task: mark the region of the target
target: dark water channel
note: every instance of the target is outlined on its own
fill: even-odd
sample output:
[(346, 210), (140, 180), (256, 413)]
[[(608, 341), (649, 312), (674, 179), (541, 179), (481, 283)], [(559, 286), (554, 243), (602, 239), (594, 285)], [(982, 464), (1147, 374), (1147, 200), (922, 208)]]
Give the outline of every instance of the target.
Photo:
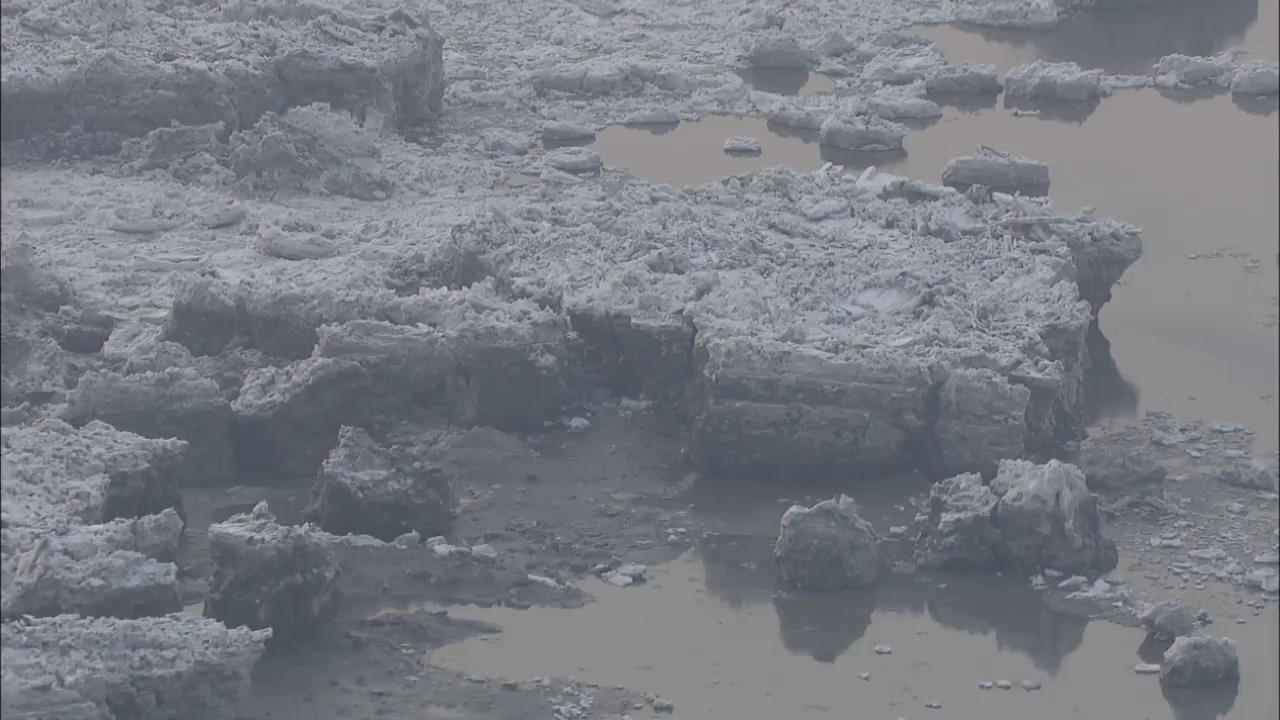
[[(1149, 409), (1169, 410), (1182, 417), (1243, 423), (1257, 433), (1257, 450), (1268, 453), (1280, 446), (1277, 406), (1280, 336), (1277, 332), (1277, 254), (1280, 250), (1276, 197), (1280, 190), (1280, 121), (1272, 100), (1248, 101), (1228, 94), (1172, 94), (1149, 90), (1122, 90), (1096, 104), (1071, 109), (1043, 108), (1041, 115), (1014, 115), (997, 96), (964, 107), (946, 106), (944, 117), (907, 135), (905, 152), (860, 154), (819, 146), (813, 133), (773, 125), (760, 118), (719, 116), (662, 128), (610, 127), (594, 143), (608, 164), (626, 167), (650, 181), (684, 185), (712, 182), (728, 174), (779, 165), (810, 172), (828, 161), (858, 172), (870, 164), (883, 171), (937, 182), (948, 159), (982, 144), (1035, 157), (1051, 166), (1051, 197), (1062, 212), (1092, 206), (1100, 213), (1144, 228), (1145, 255), (1126, 274), (1099, 320), (1112, 354), (1095, 386), (1104, 388), (1096, 415), (1123, 415)], [(1276, 0), (1248, 3), (1231, 1), (1171, 8), (1172, 18), (1156, 23), (1166, 9), (1104, 14), (1016, 42), (949, 26), (922, 29), (944, 46), (951, 61), (988, 61), (1004, 68), (1043, 52), (1046, 57), (1068, 56), (1074, 47), (1087, 65), (1100, 64), (1116, 70), (1149, 69), (1153, 57), (1177, 50), (1203, 52), (1242, 44), (1262, 56), (1276, 57)], [(759, 156), (729, 156), (720, 147), (731, 134), (762, 139), (765, 148)], [(1080, 23), (1112, 27), (1105, 43)], [(1209, 6), (1220, 9), (1223, 17), (1205, 21)]]

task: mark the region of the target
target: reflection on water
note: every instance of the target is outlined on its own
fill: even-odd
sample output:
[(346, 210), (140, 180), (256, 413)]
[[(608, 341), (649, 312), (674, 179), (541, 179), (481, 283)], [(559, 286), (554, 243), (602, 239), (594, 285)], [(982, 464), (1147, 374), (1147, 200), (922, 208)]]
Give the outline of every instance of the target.
[[(1144, 636), (1142, 631), (1068, 616), (1049, 610), (1021, 579), (988, 575), (941, 575), (928, 578), (889, 577), (863, 592), (824, 595), (774, 592), (775, 575), (769, 553), (770, 538), (740, 536), (723, 543), (720, 538), (653, 572), (648, 584), (620, 589), (590, 580), (583, 585), (597, 600), (578, 610), (449, 608), (451, 616), (494, 622), (502, 627), (501, 634), (474, 638), (432, 652), (431, 663), (489, 677), (573, 675), (586, 682), (621, 684), (674, 701), (680, 717), (746, 719), (921, 716), (925, 700), (940, 700), (949, 717), (1059, 720), (1113, 717), (1186, 720), (1215, 720), (1235, 705), (1240, 717), (1274, 717), (1277, 696), (1270, 679), (1276, 664), (1248, 638), (1241, 639), (1242, 694), (1230, 687), (1165, 694), (1156, 678), (1134, 674), (1132, 668)], [(979, 690), (979, 680), (1040, 680), (1044, 689), (1035, 693)], [(891, 645), (892, 655), (876, 655), (876, 644)], [(868, 682), (853, 682), (861, 672), (871, 673)]]
[(808, 96), (829, 94), (835, 91), (836, 85), (830, 77), (803, 69), (763, 68), (743, 68), (733, 71), (755, 90), (789, 96)]
[(1086, 422), (1090, 424), (1110, 418), (1136, 417), (1139, 405), (1139, 388), (1123, 377), (1111, 352), (1111, 344), (1096, 323), (1092, 323), (1086, 338), (1087, 351), (1090, 359), (1090, 368), (1085, 378), (1084, 397), (1084, 413)]
[(1147, 74), (1160, 57), (1170, 54), (1209, 55), (1237, 46), (1261, 57), (1276, 59), (1277, 0), (1195, 0), (1146, 8), (1073, 14), (1052, 32), (983, 28), (972, 26), (938, 26), (914, 28), (911, 32), (929, 37), (939, 44), (949, 62), (980, 62), (996, 64), (1001, 70), (1037, 59), (1053, 61), (1074, 61), (1086, 68), (1100, 68), (1115, 74)]

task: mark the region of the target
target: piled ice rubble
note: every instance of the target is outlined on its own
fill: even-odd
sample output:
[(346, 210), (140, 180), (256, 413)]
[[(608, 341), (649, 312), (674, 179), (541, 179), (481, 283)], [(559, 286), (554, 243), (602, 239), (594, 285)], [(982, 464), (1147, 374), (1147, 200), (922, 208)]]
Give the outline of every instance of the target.
[(823, 501), (811, 507), (794, 505), (783, 514), (773, 553), (781, 581), (787, 586), (798, 590), (835, 591), (854, 589), (874, 583), (879, 570), (878, 538), (870, 524), (859, 516), (856, 503), (847, 496), (842, 495), (835, 499)]
[(1101, 534), (1101, 521), (1094, 496), (1089, 493), (1083, 474), (1073, 466), (1054, 461), (1041, 465), (1018, 460), (1001, 461), (996, 477), (987, 485), (978, 474), (965, 474), (947, 479), (931, 488), (928, 523), (916, 542), (916, 561), (924, 567), (987, 567), (1050, 568), (1068, 573), (1101, 574), (1114, 568), (1118, 559), (1116, 545)]
[(5, 717), (36, 718), (71, 718), (83, 720), (228, 720), (249, 689), (251, 668), (263, 651), (270, 630), (229, 629), (216, 622), (188, 615), (175, 614), (164, 617), (140, 619), (89, 618), (66, 615), (18, 620), (0, 625), (2, 665), (0, 670), (1, 706)]
[(1098, 70), (1085, 70), (1073, 62), (1052, 62), (1037, 60), (1010, 69), (1006, 75), (1004, 84), (1006, 96), (1010, 101), (1051, 102), (1085, 102), (1095, 100), (1103, 95), (1101, 81), (1103, 74)]
[[(72, 153), (94, 154), (117, 151), (123, 141), (174, 124), (198, 126), (221, 122), (223, 134), (250, 127), (265, 114), (322, 101), (362, 119), (378, 117), (397, 123), (415, 123), (439, 111), (444, 90), (442, 40), (423, 17), (413, 17), (392, 3), (309, 5), (302, 11), (287, 3), (185, 5), (179, 13), (136, 1), (79, 4), (70, 15), (58, 0), (38, 0), (8, 9), (2, 18), (5, 67), (0, 92), (5, 108), (4, 139), (7, 151), (42, 157)], [(49, 62), (56, 57), (74, 58), (74, 62)]]
[(1280, 93), (1280, 64), (1274, 61), (1256, 60), (1251, 60), (1240, 64), (1236, 68), (1230, 82), (1230, 89), (1235, 93), (1261, 95), (1272, 95)]
[(174, 440), (149, 440), (94, 421), (78, 430), (58, 420), (44, 420), (33, 425), (3, 428), (3, 485), (2, 576), (4, 617), (69, 613), (129, 617), (175, 612), (179, 607), (174, 560), (182, 530), (178, 478), (186, 443)]
[(293, 640), (311, 633), (336, 610), (338, 565), (337, 559), (325, 538), (310, 526), (282, 526), (276, 523), (265, 502), (259, 502), (249, 514), (236, 515), (224, 522), (212, 525), (209, 530), (210, 555), (213, 567), (209, 595), (205, 603), (205, 616), (216, 619), (231, 627), (246, 626), (256, 629), (271, 628), (274, 639)]
[(1154, 83), (1157, 87), (1168, 88), (1186, 88), (1207, 85), (1225, 87), (1229, 85), (1234, 74), (1233, 56), (1230, 52), (1211, 57), (1203, 57), (1174, 54), (1162, 57), (1153, 68)]
[(1050, 183), (1048, 165), (1016, 154), (1001, 152), (981, 145), (974, 155), (957, 157), (949, 160), (942, 174), (942, 184), (964, 190), (973, 185), (981, 185), (1000, 192), (1032, 194), (1046, 194)]
[(360, 428), (342, 427), (339, 433), (337, 446), (323, 463), (306, 517), (327, 531), (337, 534), (353, 533), (370, 535), (389, 541), (405, 533), (416, 532), (425, 537), (444, 535), (450, 527), (456, 503), (447, 473), (441, 468), (426, 461), (405, 448), (380, 446)]
[(977, 1), (953, 0), (946, 5), (951, 5), (956, 20), (974, 25), (992, 27), (1043, 30), (1057, 26), (1060, 20), (1058, 4), (1053, 0), (1020, 0), (996, 3)]

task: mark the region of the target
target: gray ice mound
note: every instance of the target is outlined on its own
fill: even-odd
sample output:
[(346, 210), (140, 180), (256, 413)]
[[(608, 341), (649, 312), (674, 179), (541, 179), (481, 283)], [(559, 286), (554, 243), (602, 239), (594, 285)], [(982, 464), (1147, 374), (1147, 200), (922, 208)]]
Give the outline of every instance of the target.
[(1020, 155), (1002, 152), (983, 146), (978, 148), (975, 155), (956, 157), (949, 160), (942, 174), (942, 184), (963, 189), (973, 185), (982, 185), (997, 191), (1012, 193), (1041, 194), (1046, 193), (1050, 184), (1049, 168), (1046, 164)]
[(1237, 681), (1239, 676), (1239, 663), (1235, 641), (1230, 638), (1217, 638), (1195, 635), (1188, 635), (1177, 638), (1164, 654), (1160, 677), (1162, 683), (1172, 687), (1200, 687)]
[(1196, 618), (1192, 611), (1180, 602), (1174, 601), (1165, 601), (1151, 606), (1144, 611), (1140, 619), (1149, 634), (1158, 640), (1172, 641), (1180, 637), (1193, 634), (1196, 628)]
[(1161, 57), (1153, 68), (1154, 85), (1159, 88), (1174, 89), (1182, 89), (1206, 86), (1229, 87), (1235, 73), (1232, 53), (1228, 52), (1211, 57), (1191, 56), (1176, 53)]
[(408, 532), (416, 532), (422, 537), (444, 536), (449, 531), (457, 503), (446, 471), (408, 448), (379, 446), (364, 430), (344, 426), (339, 433), (337, 446), (323, 463), (305, 517), (333, 534), (367, 534), (388, 542)]
[(1101, 83), (1103, 73), (1098, 70), (1085, 70), (1073, 62), (1051, 62), (1038, 60), (1011, 68), (1006, 75), (1004, 82), (1006, 97), (1012, 101), (1047, 102), (1087, 102), (1101, 97), (1104, 92)]
[(336, 610), (338, 562), (326, 535), (311, 526), (284, 526), (277, 524), (264, 500), (249, 513), (237, 515), (209, 527), (209, 542), (212, 571), (204, 614), (231, 627), (246, 626), (255, 629), (271, 628), (273, 640), (292, 641), (308, 636), (330, 620)]
[(815, 591), (839, 591), (860, 588), (874, 583), (879, 570), (878, 539), (870, 524), (859, 516), (856, 503), (847, 496), (842, 495), (835, 499), (823, 501), (811, 507), (794, 505), (782, 515), (779, 535), (774, 546), (774, 557), (782, 582), (793, 589)]
[(1231, 92), (1242, 94), (1261, 95), (1274, 95), (1280, 92), (1280, 63), (1258, 59), (1247, 61), (1237, 66), (1230, 81)]
[(994, 479), (986, 485), (978, 474), (967, 474), (943, 480), (931, 490), (928, 523), (916, 543), (916, 562), (925, 567), (1050, 569), (1079, 574), (1102, 574), (1114, 568), (1118, 559), (1115, 544), (1103, 536), (1096, 500), (1089, 492), (1082, 473), (1073, 466), (1054, 461), (1040, 466), (1023, 460), (1003, 460)]

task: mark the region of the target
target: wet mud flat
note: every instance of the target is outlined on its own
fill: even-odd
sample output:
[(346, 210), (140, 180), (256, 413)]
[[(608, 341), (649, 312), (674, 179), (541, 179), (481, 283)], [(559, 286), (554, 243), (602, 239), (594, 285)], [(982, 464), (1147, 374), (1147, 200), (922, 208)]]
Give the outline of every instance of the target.
[[(1275, 708), (1273, 644), (1231, 629), (1275, 627), (1276, 468), (1245, 427), (1156, 414), (1113, 427), (1097, 427), (1099, 374), (1121, 385), (1096, 328), (1120, 279), (1143, 253), (1138, 227), (1022, 194), (881, 172), (757, 167), (696, 188), (657, 184), (618, 167), (590, 146), (611, 125), (689, 124), (713, 115), (792, 117), (852, 152), (892, 150), (927, 125), (887, 120), (931, 107), (899, 87), (938, 74), (957, 84), (987, 75), (948, 65), (931, 45), (893, 30), (955, 17), (893, 3), (746, 13), (722, 3), (628, 9), (608, 4), (405, 8), (379, 4), (109, 4), (34, 0), (5, 7), (3, 282), (3, 698), (5, 716), (89, 718), (369, 717), (588, 718), (774, 710), (781, 715), (845, 711), (863, 699), (893, 715), (968, 710), (1019, 717), (1032, 699), (1082, 697), (1101, 687), (1151, 716), (1202, 717)], [(1168, 598), (1184, 601), (1150, 626), (1182, 636), (1167, 648), (1144, 641), (1137, 617)], [(935, 650), (986, 662), (962, 684), (933, 657)], [(1033, 164), (983, 151), (963, 162), (1017, 173)], [(662, 609), (667, 621), (638, 638), (626, 619)], [(752, 153), (750, 137), (715, 147)], [(959, 576), (926, 567), (973, 564)]]

